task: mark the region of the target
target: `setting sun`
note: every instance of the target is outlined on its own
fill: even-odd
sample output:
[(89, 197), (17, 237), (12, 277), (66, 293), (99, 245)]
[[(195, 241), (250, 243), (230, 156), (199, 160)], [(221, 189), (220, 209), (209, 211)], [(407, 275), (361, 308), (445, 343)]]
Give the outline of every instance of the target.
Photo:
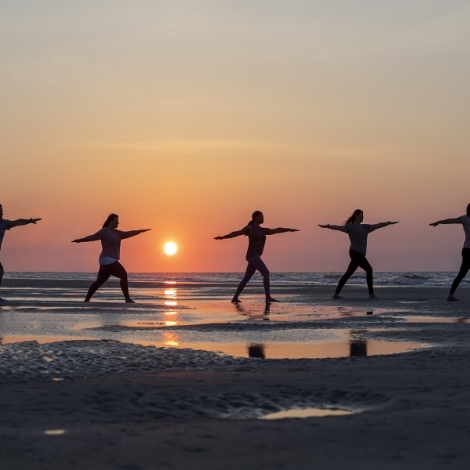
[(177, 252), (177, 246), (176, 244), (172, 242), (169, 242), (165, 244), (164, 249), (165, 254), (172, 256)]

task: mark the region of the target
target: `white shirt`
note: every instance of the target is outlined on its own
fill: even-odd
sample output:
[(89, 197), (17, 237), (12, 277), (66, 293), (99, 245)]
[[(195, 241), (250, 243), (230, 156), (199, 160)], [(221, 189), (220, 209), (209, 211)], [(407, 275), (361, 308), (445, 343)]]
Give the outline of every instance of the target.
[(110, 257), (103, 257), (99, 259), (99, 264), (102, 265), (108, 265), (113, 263), (117, 261), (117, 259)]

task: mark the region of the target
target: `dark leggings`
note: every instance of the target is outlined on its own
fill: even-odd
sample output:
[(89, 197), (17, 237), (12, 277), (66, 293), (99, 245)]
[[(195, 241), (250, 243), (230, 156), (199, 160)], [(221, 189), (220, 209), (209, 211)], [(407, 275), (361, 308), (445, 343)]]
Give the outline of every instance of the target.
[(238, 298), (238, 297), (248, 282), (252, 277), (257, 270), (262, 274), (263, 278), (263, 282), (266, 298), (269, 299), (270, 297), (270, 284), (269, 271), (265, 264), (259, 256), (255, 256), (247, 258), (248, 263), (245, 274), (238, 287), (234, 296), (234, 298)]
[(460, 270), (453, 283), (451, 287), (450, 293), (453, 295), (460, 283), (464, 278), (468, 272), (470, 268), (470, 248), (463, 248), (462, 253), (462, 261), (461, 265)]
[(373, 286), (373, 270), (371, 266), (366, 258), (363, 254), (350, 250), (349, 253), (351, 261), (346, 272), (342, 277), (339, 282), (336, 290), (336, 294), (339, 294), (342, 288), (343, 288), (347, 281), (354, 273), (358, 267), (362, 268), (366, 273), (367, 283), (370, 295), (374, 295)]
[(108, 265), (101, 265), (98, 273), (96, 281), (91, 285), (86, 296), (86, 301), (89, 301), (98, 288), (108, 280), (111, 275), (120, 279), (120, 285), (123, 293), (126, 300), (130, 299), (128, 288), (128, 284), (127, 273), (123, 266), (117, 261), (113, 263)]

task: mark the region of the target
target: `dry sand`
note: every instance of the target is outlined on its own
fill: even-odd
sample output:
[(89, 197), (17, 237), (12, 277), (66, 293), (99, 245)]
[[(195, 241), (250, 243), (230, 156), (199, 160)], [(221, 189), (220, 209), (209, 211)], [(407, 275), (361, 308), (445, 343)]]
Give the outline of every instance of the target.
[[(347, 287), (343, 301), (331, 300), (331, 286), (276, 286), (283, 300), (282, 312), (312, 308), (311, 312), (338, 306), (345, 311), (363, 311), (365, 315), (334, 317), (308, 321), (263, 322), (233, 322), (188, 326), (210, 334), (230, 330), (262, 334), (267, 330), (290, 331), (295, 339), (296, 331), (353, 328), (363, 332), (363, 338), (426, 343), (429, 347), (401, 354), (317, 359), (278, 359), (242, 358), (186, 349), (166, 349), (97, 339), (48, 343), (27, 342), (0, 344), (0, 469), (217, 469), (470, 469), (469, 337), (470, 295), (462, 288), (460, 302), (445, 302), (447, 289), (429, 288), (377, 288), (380, 300), (368, 301), (365, 288)], [(25, 324), (32, 309), (47, 309), (58, 303), (64, 308), (80, 308), (72, 301), (42, 300), (40, 282), (38, 297), (30, 301), (10, 301), (0, 311), (2, 334), (8, 334), (14, 318), (24, 313)], [(272, 411), (306, 407), (340, 408), (354, 411), (352, 415), (301, 419), (263, 420), (259, 418)], [(211, 310), (228, 286), (212, 286), (211, 296), (200, 298), (188, 288), (182, 303), (201, 312)], [(7, 282), (5, 295), (15, 282)], [(96, 303), (89, 308), (108, 308)], [(148, 307), (158, 310), (158, 301)], [(371, 310), (385, 313), (366, 315)]]

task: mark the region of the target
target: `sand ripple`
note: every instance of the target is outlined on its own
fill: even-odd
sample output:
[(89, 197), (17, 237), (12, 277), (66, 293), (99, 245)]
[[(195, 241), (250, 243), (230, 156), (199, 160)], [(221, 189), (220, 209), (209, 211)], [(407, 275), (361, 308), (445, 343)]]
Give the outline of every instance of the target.
[(247, 362), (243, 360), (219, 353), (188, 349), (161, 348), (150, 346), (143, 346), (112, 341), (100, 340), (102, 341), (67, 341), (43, 344), (39, 344), (35, 341), (8, 344), (0, 346), (0, 384), (33, 382), (88, 377), (97, 377), (123, 375), (174, 370), (196, 369), (215, 367), (222, 367), (226, 365)]

